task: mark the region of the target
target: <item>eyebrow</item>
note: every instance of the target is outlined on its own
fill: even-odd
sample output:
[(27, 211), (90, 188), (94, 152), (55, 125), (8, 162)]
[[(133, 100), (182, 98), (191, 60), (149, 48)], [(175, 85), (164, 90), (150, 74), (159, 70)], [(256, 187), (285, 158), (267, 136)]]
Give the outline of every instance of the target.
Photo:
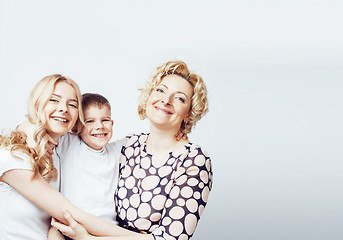
[[(179, 93), (183, 94), (186, 98), (190, 99), (189, 98), (184, 92), (180, 91), (176, 92)], [(161, 85), (168, 89), (168, 87), (167, 86), (163, 84), (158, 84)]]
[[(56, 96), (57, 97), (62, 98), (60, 95), (53, 93), (52, 96)], [(71, 101), (73, 101), (77, 103), (79, 102), (77, 100), (72, 98), (73, 99), (68, 99)]]

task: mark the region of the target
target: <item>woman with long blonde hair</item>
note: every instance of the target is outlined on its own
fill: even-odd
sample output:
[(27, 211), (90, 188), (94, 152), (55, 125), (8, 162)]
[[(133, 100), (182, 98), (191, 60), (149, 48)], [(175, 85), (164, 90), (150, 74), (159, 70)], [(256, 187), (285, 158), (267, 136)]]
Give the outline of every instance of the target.
[[(70, 78), (55, 74), (46, 77), (39, 81), (33, 89), (30, 95), (28, 103), (28, 120), (37, 127), (37, 131), (28, 137), (19, 129), (12, 131), (9, 136), (0, 136), (0, 229), (1, 235), (0, 239), (30, 239), (45, 239), (49, 226), (50, 215), (36, 207), (15, 190), (16, 186), (24, 185), (23, 181), (27, 179), (30, 183), (37, 179), (42, 179), (48, 182), (58, 190), (58, 159), (55, 155), (52, 159), (48, 152), (50, 150), (49, 140), (58, 142), (58, 138), (73, 128), (78, 119), (82, 120), (82, 117), (79, 104), (81, 97), (80, 91), (78, 85)], [(37, 191), (30, 194), (41, 194), (38, 188)], [(73, 130), (78, 133), (78, 128)], [(32, 190), (26, 189), (27, 193)]]
[[(108, 221), (84, 212), (75, 206), (61, 194), (57, 190), (59, 186), (59, 160), (57, 154), (50, 156), (51, 148), (50, 142), (57, 143), (61, 136), (72, 130), (79, 134), (83, 118), (81, 107), (81, 95), (78, 85), (70, 78), (55, 74), (44, 78), (34, 87), (28, 101), (28, 123), (22, 123), (18, 129), (14, 131), (8, 136), (0, 136), (0, 240), (43, 240), (47, 239), (51, 216), (62, 222), (67, 223), (64, 216), (66, 210), (72, 213), (75, 218), (86, 227), (89, 232), (94, 235), (136, 236), (137, 234), (114, 225)], [(56, 239), (62, 239), (58, 232), (51, 228), (49, 237)], [(34, 125), (36, 130), (31, 132), (24, 128), (30, 125)], [(22, 130), (25, 130), (25, 135)]]

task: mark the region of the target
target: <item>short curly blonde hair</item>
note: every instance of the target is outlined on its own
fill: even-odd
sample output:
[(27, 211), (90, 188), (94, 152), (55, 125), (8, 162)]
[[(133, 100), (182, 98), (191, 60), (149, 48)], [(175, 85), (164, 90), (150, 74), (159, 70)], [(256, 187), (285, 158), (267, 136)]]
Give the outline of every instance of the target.
[(191, 132), (192, 128), (194, 128), (197, 122), (208, 112), (208, 108), (207, 89), (203, 81), (202, 77), (196, 74), (189, 71), (187, 65), (182, 61), (177, 60), (175, 61), (170, 61), (156, 68), (156, 70), (152, 77), (151, 81), (147, 81), (144, 88), (138, 89), (141, 91), (139, 99), (138, 112), (139, 115), (142, 120), (146, 118), (146, 107), (148, 99), (150, 95), (157, 85), (159, 85), (164, 77), (168, 75), (176, 75), (180, 76), (186, 80), (192, 85), (193, 89), (193, 95), (191, 99), (191, 104), (190, 109), (189, 120), (186, 122), (182, 122), (179, 130), (183, 133), (187, 134)]

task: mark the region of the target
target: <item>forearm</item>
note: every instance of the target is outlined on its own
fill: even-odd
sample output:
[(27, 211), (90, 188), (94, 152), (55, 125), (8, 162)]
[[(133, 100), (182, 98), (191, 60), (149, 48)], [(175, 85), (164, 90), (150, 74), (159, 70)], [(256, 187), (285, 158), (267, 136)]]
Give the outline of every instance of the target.
[(56, 190), (47, 182), (41, 178), (31, 179), (32, 171), (28, 170), (12, 170), (7, 172), (3, 175), (1, 180), (7, 183), (36, 206), (49, 214), (56, 219), (66, 224), (68, 223), (64, 217), (64, 211), (66, 210), (70, 212), (77, 222), (78, 222), (84, 226), (90, 234), (97, 236), (135, 236), (136, 233), (129, 231), (99, 217), (87, 213), (74, 206), (72, 203)]
[(150, 234), (142, 234), (136, 233), (135, 235), (131, 236), (118, 236), (102, 237), (90, 236), (86, 239), (83, 240), (154, 240), (154, 237)]
[(91, 234), (95, 236), (131, 236), (133, 237), (139, 235), (136, 233), (131, 231), (114, 224), (104, 219), (97, 216), (92, 215), (82, 211), (81, 211), (77, 210), (73, 212), (73, 211), (70, 212), (74, 219), (86, 228), (87, 231)]
[(52, 227), (49, 229), (48, 236), (48, 240), (65, 240), (64, 236), (56, 229), (57, 228)]

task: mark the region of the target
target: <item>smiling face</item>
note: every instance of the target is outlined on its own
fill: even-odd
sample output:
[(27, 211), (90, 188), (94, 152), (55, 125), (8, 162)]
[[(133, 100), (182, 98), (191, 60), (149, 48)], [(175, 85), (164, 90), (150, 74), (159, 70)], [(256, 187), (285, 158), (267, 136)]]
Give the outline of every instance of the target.
[(82, 140), (86, 143), (86, 145), (95, 150), (101, 150), (110, 140), (112, 136), (113, 130), (113, 121), (111, 118), (111, 110), (105, 105), (100, 107), (92, 105), (89, 105), (84, 112), (85, 118), (85, 126), (82, 128), (81, 135)]
[(74, 125), (78, 118), (78, 103), (74, 88), (70, 85), (62, 81), (57, 83), (54, 89), (53, 93), (48, 102), (44, 108), (44, 113), (46, 121), (46, 126), (47, 132), (53, 139), (57, 141), (59, 137), (70, 131)]
[(162, 80), (159, 85), (154, 88), (148, 99), (146, 109), (146, 115), (153, 125), (159, 128), (166, 129), (177, 132), (181, 125), (182, 121), (187, 121), (191, 104), (191, 100), (193, 93), (193, 88), (189, 82), (180, 76), (176, 75), (166, 75)]

